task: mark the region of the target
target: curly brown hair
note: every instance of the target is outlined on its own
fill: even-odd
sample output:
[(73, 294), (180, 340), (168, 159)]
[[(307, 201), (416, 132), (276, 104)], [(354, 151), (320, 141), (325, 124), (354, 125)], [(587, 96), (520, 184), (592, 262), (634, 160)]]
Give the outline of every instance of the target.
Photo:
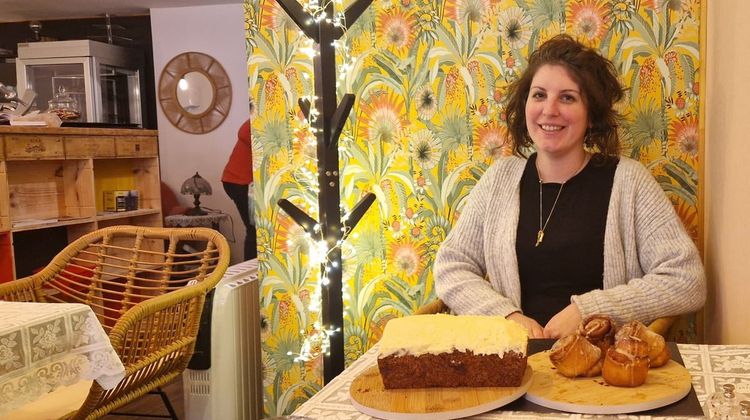
[(624, 97), (625, 91), (618, 81), (617, 72), (612, 62), (601, 55), (595, 50), (580, 43), (568, 35), (562, 34), (549, 39), (530, 55), (528, 65), (519, 78), (510, 85), (506, 109), (509, 132), (514, 153), (525, 158), (524, 149), (533, 145), (526, 126), (525, 111), (526, 104), (533, 78), (539, 69), (545, 65), (560, 65), (567, 69), (569, 75), (581, 89), (583, 100), (586, 105), (590, 127), (587, 131), (585, 146), (606, 156), (615, 157), (620, 154), (620, 141), (617, 129), (620, 116), (613, 106)]

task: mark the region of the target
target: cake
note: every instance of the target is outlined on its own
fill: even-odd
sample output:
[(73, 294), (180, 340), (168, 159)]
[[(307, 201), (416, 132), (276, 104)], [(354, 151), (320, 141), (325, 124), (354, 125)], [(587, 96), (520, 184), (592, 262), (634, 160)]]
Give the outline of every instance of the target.
[(414, 315), (390, 320), (386, 326), (379, 344), (378, 367), (386, 389), (403, 388), (451, 387), (511, 387), (520, 386), (526, 369), (528, 336), (526, 330), (520, 325), (501, 316), (487, 316), (434, 314), (430, 315)]

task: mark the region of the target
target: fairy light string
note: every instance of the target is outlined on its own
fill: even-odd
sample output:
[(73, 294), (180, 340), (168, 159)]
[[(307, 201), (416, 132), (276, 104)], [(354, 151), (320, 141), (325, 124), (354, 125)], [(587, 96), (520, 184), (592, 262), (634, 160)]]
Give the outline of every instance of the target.
[[(329, 275), (332, 269), (342, 269), (330, 256), (336, 251), (340, 251), (344, 240), (352, 229), (343, 226), (341, 238), (332, 244), (326, 239), (315, 239), (321, 237), (321, 226), (317, 223), (313, 228), (315, 236), (308, 233), (304, 236), (308, 242), (309, 256), (308, 266), (313, 270), (320, 266), (320, 281), (315, 283), (310, 299), (309, 312), (321, 313), (322, 288), (328, 286), (331, 281)], [(318, 318), (312, 323), (311, 331), (300, 330), (300, 333), (305, 336), (299, 354), (288, 353), (298, 362), (309, 361), (323, 354), (330, 355), (330, 336), (341, 332), (341, 327), (323, 326)], [(311, 17), (306, 23), (310, 25), (319, 25), (324, 22), (346, 30), (344, 13), (340, 11), (343, 4), (341, 0), (330, 0), (322, 3), (317, 0), (311, 0), (302, 7)], [(300, 120), (299, 126), (294, 129), (294, 142), (304, 141), (306, 146), (317, 146), (318, 141), (320, 113), (316, 106), (320, 97), (314, 95), (301, 96), (309, 105), (309, 113)], [(340, 89), (342, 80), (346, 80), (348, 71), (352, 68), (355, 58), (351, 57), (345, 34), (343, 38), (332, 42), (337, 57), (342, 57), (343, 63), (338, 67), (339, 73), (335, 88)], [(316, 195), (321, 193), (317, 175), (304, 164), (298, 170), (299, 175)], [(313, 40), (304, 36), (304, 32), (298, 31), (302, 39), (299, 52), (306, 55), (311, 60), (316, 58), (320, 53)], [(313, 213), (317, 213), (319, 209), (314, 203), (307, 202), (305, 207)], [(333, 17), (329, 16), (326, 10), (330, 4), (334, 10)], [(303, 77), (308, 81), (312, 78), (309, 73), (303, 73)], [(339, 206), (346, 212), (343, 203)], [(316, 164), (314, 158), (309, 164)], [(344, 215), (344, 222), (349, 218)]]
[[(343, 227), (342, 239), (336, 241), (335, 245), (331, 247), (327, 240), (316, 240), (307, 232), (305, 236), (309, 244), (309, 260), (308, 265), (312, 270), (316, 267), (323, 267), (320, 274), (321, 280), (315, 283), (308, 308), (310, 312), (321, 313), (322, 288), (329, 285), (331, 280), (328, 276), (332, 269), (340, 269), (344, 267), (338, 267), (338, 262), (329, 256), (336, 250), (341, 250), (345, 240), (351, 231), (350, 227)], [(324, 327), (318, 318), (312, 324), (312, 331), (300, 330), (300, 334), (305, 336), (299, 354), (288, 352), (288, 356), (294, 356), (294, 362), (306, 362), (314, 359), (322, 354), (330, 355), (330, 336), (341, 332), (341, 328)], [(316, 233), (320, 232), (320, 225), (314, 225)], [(345, 299), (350, 298), (346, 294)]]
[[(351, 92), (351, 72), (358, 61), (353, 55), (346, 34), (347, 19), (353, 22), (369, 7), (373, 0), (350, 0), (345, 12), (342, 0), (312, 0), (302, 4), (294, 0), (277, 0), (301, 30), (296, 45), (297, 53), (305, 55), (313, 61), (314, 72), (299, 72), (306, 86), (314, 85), (314, 94), (300, 97), (301, 113), (291, 113), (298, 116), (299, 124), (294, 124), (293, 149), (302, 151), (304, 162), (293, 170), (292, 177), (304, 189), (292, 199), (279, 199), (279, 204), (306, 232), (302, 240), (307, 242), (307, 263), (310, 274), (318, 277), (319, 281), (313, 282), (310, 299), (305, 308), (310, 316), (300, 330), (303, 340), (298, 355), (289, 350), (288, 355), (300, 362), (312, 360), (324, 356), (324, 381), (329, 381), (344, 369), (343, 315), (345, 311), (344, 302), (352, 301), (346, 292), (343, 266), (344, 244), (352, 229), (376, 199), (374, 193), (366, 193), (349, 211), (341, 201), (341, 178), (339, 162), (342, 145), (340, 139), (355, 97)], [(315, 157), (309, 156), (310, 147), (316, 150)], [(300, 237), (288, 245), (299, 244)], [(351, 141), (350, 136), (344, 135), (344, 140)], [(349, 245), (345, 251), (354, 251)], [(313, 74), (316, 80), (311, 84)]]

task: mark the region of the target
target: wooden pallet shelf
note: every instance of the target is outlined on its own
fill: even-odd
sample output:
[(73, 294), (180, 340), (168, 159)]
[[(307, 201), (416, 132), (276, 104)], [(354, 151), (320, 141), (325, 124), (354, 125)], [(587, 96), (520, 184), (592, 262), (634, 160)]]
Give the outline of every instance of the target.
[[(18, 272), (19, 263), (26, 262), (32, 257), (57, 253), (66, 243), (98, 228), (121, 224), (152, 226), (162, 226), (157, 132), (153, 130), (80, 128), (51, 128), (0, 126), (0, 283), (28, 274), (28, 267)], [(106, 190), (137, 190), (139, 194), (139, 209), (121, 212), (105, 212), (102, 196)], [(68, 242), (50, 244), (42, 238), (30, 246), (28, 238), (44, 237), (48, 234), (50, 238), (62, 238)]]

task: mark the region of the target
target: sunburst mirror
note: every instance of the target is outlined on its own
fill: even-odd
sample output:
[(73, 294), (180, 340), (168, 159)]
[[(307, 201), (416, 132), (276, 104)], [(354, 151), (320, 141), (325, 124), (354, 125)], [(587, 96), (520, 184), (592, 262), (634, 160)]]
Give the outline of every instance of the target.
[(224, 120), (229, 113), (232, 97), (232, 92), (230, 80), (226, 72), (219, 62), (209, 55), (197, 52), (186, 52), (175, 56), (164, 68), (159, 79), (159, 102), (164, 113), (172, 124), (177, 128), (185, 132), (193, 134), (204, 134), (216, 129)]

